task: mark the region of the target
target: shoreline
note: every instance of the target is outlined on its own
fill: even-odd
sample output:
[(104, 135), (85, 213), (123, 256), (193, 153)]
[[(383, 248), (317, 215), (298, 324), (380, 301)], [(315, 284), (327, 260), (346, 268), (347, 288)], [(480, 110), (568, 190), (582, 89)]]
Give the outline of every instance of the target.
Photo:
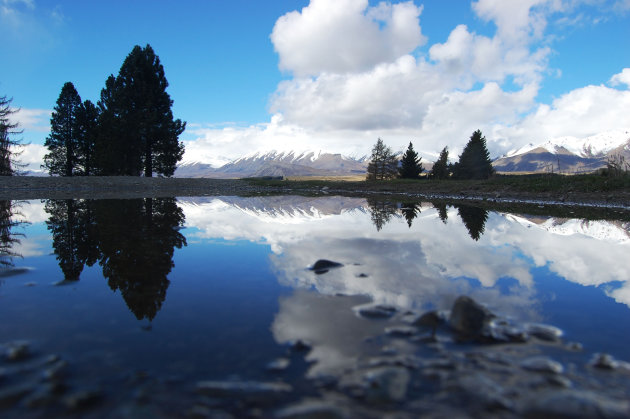
[(272, 181), (245, 179), (175, 178), (152, 178), (125, 176), (103, 177), (99, 176), (81, 177), (46, 177), (15, 176), (0, 178), (0, 199), (15, 200), (42, 199), (117, 199), (160, 197), (246, 196), (275, 195), (304, 195), (335, 194), (349, 196), (371, 196), (378, 195), (402, 198), (482, 203), (538, 205), (630, 210), (630, 191), (590, 192), (571, 191), (567, 192), (533, 192), (492, 187), (492, 185), (472, 183), (446, 183), (419, 181), (410, 183), (368, 182), (354, 182), (329, 180), (287, 181)]

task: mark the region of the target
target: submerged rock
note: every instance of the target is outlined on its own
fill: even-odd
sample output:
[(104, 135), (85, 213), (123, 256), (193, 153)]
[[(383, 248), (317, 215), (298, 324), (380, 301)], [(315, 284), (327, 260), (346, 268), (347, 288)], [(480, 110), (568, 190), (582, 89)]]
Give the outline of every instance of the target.
[(289, 366), (291, 361), (287, 358), (279, 358), (272, 361), (266, 365), (266, 370), (274, 372), (278, 372), (286, 370)]
[(347, 411), (334, 403), (325, 401), (313, 400), (307, 400), (296, 404), (290, 405), (279, 410), (275, 413), (275, 417), (285, 419), (318, 419), (320, 418), (341, 419), (350, 417)]
[(286, 383), (278, 382), (235, 381), (199, 381), (196, 387), (197, 392), (204, 395), (214, 397), (237, 397), (260, 396), (271, 396), (292, 392), (292, 387)]
[(481, 337), (487, 324), (495, 317), (490, 311), (469, 297), (465, 296), (459, 296), (455, 302), (451, 311), (449, 322), (450, 327), (464, 338), (476, 338)]
[(360, 316), (367, 318), (389, 318), (393, 316), (398, 311), (396, 307), (388, 305), (378, 304), (368, 304), (355, 307), (355, 309)]
[(533, 357), (525, 359), (520, 363), (521, 367), (527, 370), (538, 372), (557, 374), (561, 374), (564, 370), (564, 367), (558, 362), (546, 357)]
[(5, 354), (6, 358), (10, 361), (21, 361), (27, 358), (31, 355), (30, 348), (30, 342), (26, 341), (13, 341), (5, 344)]
[(401, 367), (383, 367), (370, 370), (364, 373), (363, 377), (364, 395), (370, 401), (380, 401), (385, 402), (400, 401), (405, 399), (407, 392), (408, 384), (411, 378), (410, 373), (407, 368)]
[(314, 265), (309, 269), (313, 271), (317, 274), (322, 274), (326, 273), (331, 269), (343, 267), (344, 265), (340, 263), (324, 259), (321, 259), (316, 261)]
[(548, 392), (538, 395), (527, 402), (523, 414), (527, 417), (579, 418), (626, 418), (630, 417), (630, 403), (626, 400), (615, 400), (589, 391), (579, 390), (566, 390)]

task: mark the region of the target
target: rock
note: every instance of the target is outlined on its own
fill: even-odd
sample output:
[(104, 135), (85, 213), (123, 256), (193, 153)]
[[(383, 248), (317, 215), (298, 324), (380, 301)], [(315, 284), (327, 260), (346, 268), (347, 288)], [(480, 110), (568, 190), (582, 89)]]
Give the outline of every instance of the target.
[(103, 395), (101, 391), (93, 389), (85, 389), (76, 392), (65, 397), (63, 400), (64, 405), (70, 410), (77, 410), (91, 407), (98, 403), (102, 399)]
[(2, 390), (0, 390), (0, 407), (9, 407), (16, 403), (24, 397), (29, 394), (35, 391), (36, 387), (37, 387), (36, 383), (21, 383), (16, 385), (8, 386), (3, 386)]
[(292, 387), (286, 383), (278, 382), (233, 381), (199, 381), (196, 386), (197, 392), (203, 395), (213, 397), (225, 397), (248, 398), (255, 397), (270, 398), (274, 396), (287, 394), (292, 391)]
[(563, 334), (563, 330), (551, 325), (532, 323), (525, 324), (525, 329), (528, 334), (542, 340), (550, 342), (555, 342), (559, 341)]
[(613, 370), (622, 369), (630, 371), (630, 364), (625, 362), (616, 360), (615, 358), (608, 354), (602, 353), (596, 353), (593, 357), (589, 363), (590, 366), (596, 368), (607, 370)]
[(577, 418), (626, 418), (630, 417), (630, 403), (626, 400), (614, 400), (588, 391), (572, 390), (568, 389), (559, 391), (538, 393), (525, 403), (524, 416), (529, 417)]
[(312, 401), (305, 401), (290, 405), (279, 410), (273, 415), (277, 418), (286, 419), (340, 419), (351, 417), (346, 410), (330, 402), (314, 400)]
[(268, 371), (277, 372), (283, 371), (287, 369), (290, 364), (290, 360), (287, 358), (279, 358), (267, 364), (266, 368)]
[(313, 271), (317, 274), (322, 274), (326, 273), (331, 269), (343, 267), (344, 265), (340, 263), (323, 259), (319, 259), (321, 260), (316, 261), (314, 265), (309, 269)]
[(5, 354), (6, 358), (10, 361), (21, 361), (28, 358), (31, 355), (30, 350), (30, 342), (26, 341), (16, 341), (5, 344)]
[(355, 308), (359, 315), (366, 318), (389, 318), (393, 316), (397, 311), (396, 307), (388, 305), (378, 304), (369, 304), (356, 307)]
[(391, 336), (398, 337), (408, 337), (413, 335), (417, 333), (417, 328), (412, 326), (396, 326), (392, 327), (385, 328), (385, 333)]
[(309, 350), (313, 347), (311, 343), (301, 339), (299, 339), (291, 343), (291, 349), (296, 352), (304, 352)]
[(64, 373), (68, 366), (67, 361), (63, 360), (59, 360), (43, 371), (42, 375), (45, 380), (57, 380), (62, 377)]
[(485, 327), (491, 319), (495, 317), (491, 312), (467, 296), (459, 296), (455, 302), (451, 311), (449, 322), (450, 327), (465, 338), (476, 338), (482, 336)]
[(561, 374), (564, 370), (563, 366), (558, 362), (546, 357), (534, 357), (523, 360), (519, 365), (524, 369), (532, 371), (539, 372), (557, 374)]
[(445, 323), (446, 319), (443, 314), (436, 310), (432, 310), (423, 314), (416, 319), (412, 321), (412, 325), (424, 328), (429, 328), (434, 336), (438, 326)]
[(400, 401), (404, 400), (406, 396), (408, 384), (410, 380), (410, 373), (406, 368), (400, 367), (384, 367), (367, 371), (363, 376), (366, 398), (371, 401), (381, 401), (385, 402)]

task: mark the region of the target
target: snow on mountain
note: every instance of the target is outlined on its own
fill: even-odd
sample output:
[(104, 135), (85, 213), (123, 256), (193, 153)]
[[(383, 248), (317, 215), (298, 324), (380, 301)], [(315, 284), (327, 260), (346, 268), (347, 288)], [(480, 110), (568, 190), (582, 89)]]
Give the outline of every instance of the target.
[(536, 149), (541, 148), (553, 154), (564, 153), (569, 152), (580, 157), (589, 158), (602, 156), (623, 145), (630, 142), (630, 131), (621, 131), (609, 131), (584, 138), (579, 138), (570, 136), (554, 138), (543, 143), (537, 144), (531, 143), (525, 146), (507, 153), (504, 157), (511, 157), (524, 154)]
[(366, 173), (367, 162), (358, 160), (339, 154), (326, 153), (320, 150), (302, 150), (300, 151), (281, 151), (253, 152), (220, 167), (216, 168), (206, 164), (196, 163), (192, 164), (188, 163), (180, 165), (177, 170), (176, 176), (183, 177), (199, 177), (234, 178), (268, 176), (307, 176), (354, 175)]

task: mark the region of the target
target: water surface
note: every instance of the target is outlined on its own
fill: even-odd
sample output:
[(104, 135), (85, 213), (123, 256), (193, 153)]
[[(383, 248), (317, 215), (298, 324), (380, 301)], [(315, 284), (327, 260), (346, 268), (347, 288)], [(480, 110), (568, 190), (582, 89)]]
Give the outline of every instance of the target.
[[(5, 201), (1, 209), (3, 214), (0, 307), (0, 344), (26, 340), (30, 352), (22, 363), (36, 363), (40, 356), (55, 354), (69, 362), (64, 375), (65, 388), (58, 398), (90, 387), (99, 397), (85, 409), (92, 414), (150, 408), (166, 414), (178, 414), (199, 405), (194, 383), (204, 380), (226, 381), (287, 382), (295, 388), (290, 400), (321, 394), (316, 380), (336, 375), (365, 358), (387, 352), (422, 355), (422, 350), (407, 340), (383, 338), (384, 323), (359, 316), (356, 308), (369, 302), (393, 306), (401, 314), (450, 309), (457, 296), (468, 295), (490, 310), (516, 322), (550, 323), (564, 330), (563, 342), (581, 342), (584, 351), (553, 353), (560, 362), (585, 364), (594, 352), (604, 352), (629, 362), (630, 298), (630, 223), (622, 220), (582, 220), (500, 213), (468, 206), (339, 197), (284, 196), (252, 198), (227, 197), (170, 199)], [(35, 415), (64, 412), (64, 403), (52, 402), (28, 408), (25, 395), (5, 404), (6, 412), (19, 416), (25, 411)], [(33, 366), (28, 374), (10, 374), (3, 388), (24, 384), (41, 371)], [(344, 264), (321, 275), (307, 268), (322, 258)], [(280, 358), (289, 365), (270, 372), (269, 363)], [(309, 344), (306, 352), (295, 350), (295, 341)], [(460, 344), (445, 340), (447, 349)], [(5, 369), (18, 365), (7, 361)]]

